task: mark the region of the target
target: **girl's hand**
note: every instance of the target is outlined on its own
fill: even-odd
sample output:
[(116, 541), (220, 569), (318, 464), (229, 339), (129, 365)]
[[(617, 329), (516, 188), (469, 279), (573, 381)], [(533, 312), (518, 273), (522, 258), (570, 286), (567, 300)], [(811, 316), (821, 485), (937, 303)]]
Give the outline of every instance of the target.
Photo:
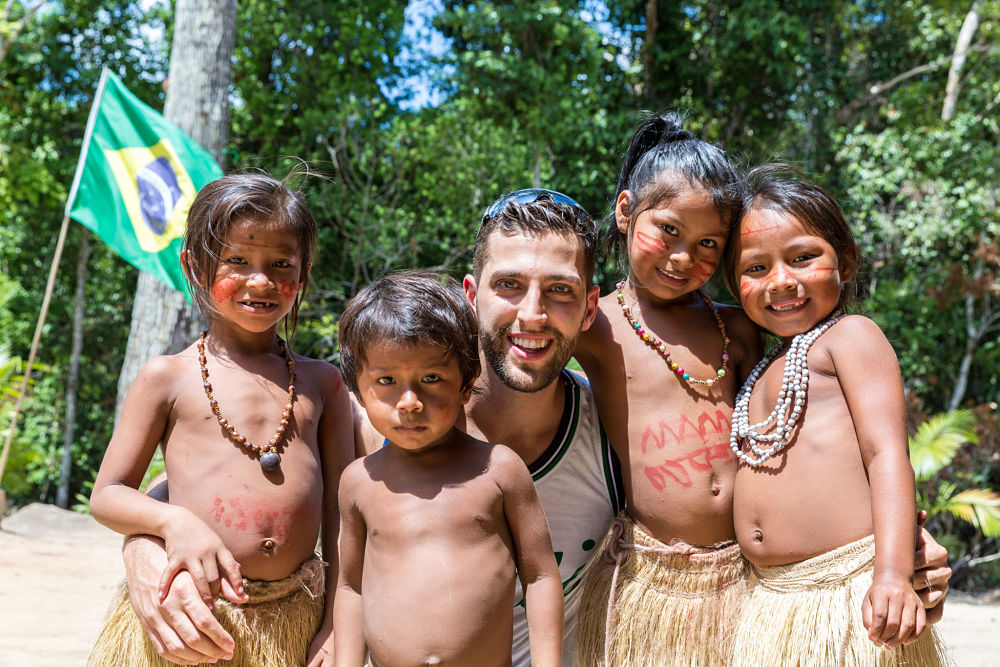
[(158, 587), (161, 603), (166, 597), (172, 581), (179, 571), (184, 570), (189, 572), (201, 597), (209, 608), (213, 608), (220, 589), (220, 578), (225, 577), (233, 592), (240, 597), (244, 594), (242, 577), (238, 563), (215, 532), (189, 511), (183, 510), (170, 520), (164, 536), (168, 561)]
[(322, 628), (313, 639), (309, 648), (307, 663), (307, 667), (322, 667), (334, 664), (334, 642), (332, 633), (324, 633)]
[(881, 576), (876, 578), (866, 594), (862, 609), (862, 620), (869, 633), (869, 639), (878, 646), (894, 649), (902, 645), (911, 643), (919, 637), (926, 627), (926, 615), (921, 601), (906, 578)]

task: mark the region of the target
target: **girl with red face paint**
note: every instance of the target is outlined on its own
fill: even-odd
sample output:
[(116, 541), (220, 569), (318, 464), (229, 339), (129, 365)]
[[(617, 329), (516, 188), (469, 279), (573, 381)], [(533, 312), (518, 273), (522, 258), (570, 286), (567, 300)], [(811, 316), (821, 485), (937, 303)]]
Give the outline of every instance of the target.
[(616, 252), (625, 274), (615, 291), (601, 298), (594, 326), (582, 334), (576, 356), (589, 377), (609, 439), (623, 466), (626, 506), (605, 549), (607, 555), (591, 568), (585, 582), (579, 634), (580, 664), (680, 665), (724, 663), (725, 620), (738, 606), (744, 582), (744, 567), (732, 530), (732, 493), (736, 462), (727, 446), (731, 410), (739, 380), (759, 357), (759, 333), (738, 309), (716, 304), (700, 291), (720, 260), (731, 222), (737, 211), (739, 174), (723, 151), (696, 138), (673, 113), (647, 118), (637, 129), (626, 152), (604, 246)]
[(881, 330), (869, 319), (841, 311), (861, 258), (841, 209), (825, 190), (796, 178), (779, 164), (750, 171), (742, 216), (726, 254), (726, 278), (750, 319), (782, 340), (752, 371), (736, 399), (729, 445), (741, 462), (735, 481), (734, 516), (737, 540), (756, 575), (735, 631), (734, 664), (940, 665), (948, 662), (933, 631), (925, 633), (925, 609), (911, 586), (916, 507), (913, 470), (909, 464), (903, 387), (896, 356)]
[[(163, 601), (175, 576), (190, 577), (222, 627), (233, 637), (228, 664), (320, 664), (333, 659), (332, 603), (337, 575), (336, 547), (339, 525), (336, 497), (340, 474), (354, 454), (350, 399), (338, 369), (327, 363), (293, 354), (277, 329), (291, 336), (315, 244), (316, 226), (300, 195), (281, 182), (262, 174), (230, 175), (205, 186), (190, 207), (182, 262), (196, 303), (209, 324), (196, 343), (177, 354), (155, 358), (143, 367), (128, 393), (119, 424), (106, 451), (91, 497), (91, 511), (100, 522), (125, 535), (146, 534), (162, 538), (168, 556), (157, 593)], [(166, 665), (165, 647), (152, 642), (134, 613), (125, 587), (91, 655), (90, 665)], [(169, 482), (169, 503), (158, 502), (137, 490), (156, 447), (161, 446)], [(313, 553), (322, 526), (323, 559)]]

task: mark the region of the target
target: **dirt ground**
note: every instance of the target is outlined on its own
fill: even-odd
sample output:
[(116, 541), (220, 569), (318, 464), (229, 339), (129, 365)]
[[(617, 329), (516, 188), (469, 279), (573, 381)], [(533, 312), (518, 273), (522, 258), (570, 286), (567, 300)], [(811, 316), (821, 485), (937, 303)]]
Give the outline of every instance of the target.
[[(0, 665), (14, 667), (67, 667), (83, 665), (106, 612), (115, 586), (123, 575), (120, 553), (121, 537), (95, 523), (92, 518), (45, 505), (33, 504), (15, 512), (0, 523)], [(981, 603), (955, 592), (950, 597), (940, 628), (960, 667), (1000, 666), (1000, 603)]]

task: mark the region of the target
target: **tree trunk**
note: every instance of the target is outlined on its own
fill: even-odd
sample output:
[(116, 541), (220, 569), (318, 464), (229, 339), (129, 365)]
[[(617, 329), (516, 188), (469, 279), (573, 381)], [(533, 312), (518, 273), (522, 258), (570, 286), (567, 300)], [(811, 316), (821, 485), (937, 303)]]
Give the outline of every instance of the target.
[(946, 88), (946, 93), (941, 116), (942, 120), (949, 121), (953, 117), (957, 103), (961, 78), (961, 74), (970, 44), (979, 24), (978, 10), (983, 4), (982, 0), (975, 0), (967, 14), (959, 33), (951, 62)]
[(72, 447), (74, 439), (75, 429), (77, 386), (83, 339), (84, 299), (84, 289), (89, 258), (91, 251), (89, 243), (89, 231), (81, 226), (81, 237), (76, 274), (75, 302), (72, 333), (72, 342), (69, 373), (67, 384), (63, 450), (57, 499), (57, 506), (68, 509), (70, 480), (72, 465)]
[(651, 101), (653, 97), (653, 84), (655, 75), (656, 51), (656, 42), (658, 27), (658, 0), (647, 0), (645, 7), (645, 30), (642, 59), (643, 65), (643, 83), (644, 89), (640, 95)]
[[(235, 37), (236, 0), (176, 0), (174, 33), (164, 115), (209, 151), (220, 156), (227, 139), (229, 114), (228, 96), (231, 77), (231, 61)], [(126, 393), (142, 365), (154, 355), (175, 353), (192, 341), (201, 325), (193, 308), (185, 302), (182, 294), (166, 286), (148, 274), (141, 273), (136, 290), (132, 320), (125, 358), (119, 379), (116, 422)]]

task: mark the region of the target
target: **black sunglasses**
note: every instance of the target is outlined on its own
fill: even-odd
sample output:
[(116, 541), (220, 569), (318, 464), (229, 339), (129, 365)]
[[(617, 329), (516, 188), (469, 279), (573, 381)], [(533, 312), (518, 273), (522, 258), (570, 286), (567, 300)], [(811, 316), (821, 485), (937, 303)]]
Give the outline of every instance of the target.
[(596, 231), (596, 223), (590, 215), (578, 202), (566, 195), (553, 190), (538, 188), (530, 188), (514, 191), (503, 195), (487, 208), (483, 216), (482, 223), (498, 215), (507, 204), (512, 201), (522, 204), (534, 203), (544, 196), (557, 203), (569, 205), (593, 223)]

